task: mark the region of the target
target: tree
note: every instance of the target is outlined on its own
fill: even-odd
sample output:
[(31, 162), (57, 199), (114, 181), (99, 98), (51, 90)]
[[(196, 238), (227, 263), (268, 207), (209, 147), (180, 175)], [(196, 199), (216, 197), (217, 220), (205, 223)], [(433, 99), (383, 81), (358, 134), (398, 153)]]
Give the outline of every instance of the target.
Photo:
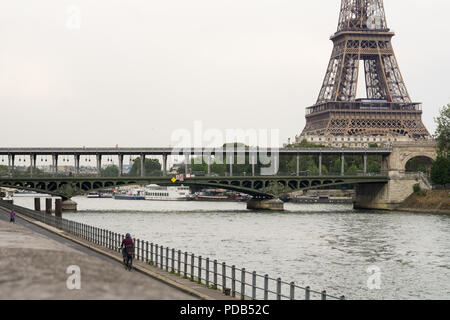
[(431, 174), (431, 178), (434, 183), (444, 185), (450, 183), (450, 156), (449, 152), (450, 142), (450, 104), (441, 108), (439, 117), (435, 119), (437, 125), (437, 129), (435, 134), (438, 144), (438, 157), (436, 161), (432, 164)]
[(433, 163), (431, 171), (431, 178), (434, 183), (441, 185), (449, 184), (450, 182), (450, 158), (440, 155), (434, 163)]
[(6, 166), (0, 165), (0, 176), (3, 176), (8, 175), (8, 167)]
[(111, 165), (106, 168), (101, 170), (101, 176), (104, 177), (118, 177), (119, 175), (119, 169), (117, 166), (113, 165)]
[(438, 140), (438, 145), (439, 155), (445, 158), (447, 158), (449, 154), (448, 152), (450, 147), (450, 104), (446, 105), (440, 111), (440, 116), (434, 120), (437, 124), (437, 129), (434, 137)]
[[(160, 176), (162, 175), (160, 162), (156, 159), (145, 159), (144, 166), (144, 172), (145, 176)], [(128, 175), (134, 177), (140, 176), (141, 174), (141, 158), (139, 157), (134, 160), (133, 165)]]

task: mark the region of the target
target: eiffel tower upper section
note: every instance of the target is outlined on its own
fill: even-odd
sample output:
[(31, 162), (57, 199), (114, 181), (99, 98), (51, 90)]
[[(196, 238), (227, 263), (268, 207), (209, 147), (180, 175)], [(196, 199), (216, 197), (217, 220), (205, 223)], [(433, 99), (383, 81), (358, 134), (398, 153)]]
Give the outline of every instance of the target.
[[(391, 41), (394, 34), (388, 27), (382, 0), (342, 0), (338, 28), (336, 33), (331, 37), (334, 47), (316, 105), (307, 109), (307, 123), (303, 134), (312, 135), (407, 135), (411, 137), (428, 137), (429, 135), (421, 120), (422, 109), (420, 103), (413, 103), (408, 92), (398, 65)], [(357, 99), (360, 61), (364, 67), (364, 71), (367, 97), (362, 99)]]

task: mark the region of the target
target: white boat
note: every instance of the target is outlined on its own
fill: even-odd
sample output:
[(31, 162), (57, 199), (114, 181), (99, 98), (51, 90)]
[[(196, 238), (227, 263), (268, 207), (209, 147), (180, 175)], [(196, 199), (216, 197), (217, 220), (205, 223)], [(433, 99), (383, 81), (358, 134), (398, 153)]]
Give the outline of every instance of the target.
[(148, 185), (144, 187), (145, 193), (145, 200), (162, 201), (185, 201), (189, 199), (190, 195), (190, 188), (185, 186), (175, 187), (163, 187), (156, 185)]

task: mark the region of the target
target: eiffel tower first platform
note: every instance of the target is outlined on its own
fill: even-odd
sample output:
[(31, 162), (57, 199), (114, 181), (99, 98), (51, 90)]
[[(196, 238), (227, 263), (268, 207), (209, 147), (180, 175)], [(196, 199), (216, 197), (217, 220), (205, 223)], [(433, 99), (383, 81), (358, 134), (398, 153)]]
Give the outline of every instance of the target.
[[(400, 71), (392, 45), (391, 40), (394, 35), (387, 26), (384, 8), (382, 0), (342, 0), (339, 22), (337, 32), (331, 37), (334, 47), (319, 96), (317, 102), (314, 106), (307, 108), (306, 115), (306, 126), (301, 136), (403, 136), (415, 139), (431, 137), (429, 133), (422, 122), (422, 107), (421, 103), (412, 102)], [(367, 98), (362, 99), (356, 99), (360, 62), (363, 61)]]

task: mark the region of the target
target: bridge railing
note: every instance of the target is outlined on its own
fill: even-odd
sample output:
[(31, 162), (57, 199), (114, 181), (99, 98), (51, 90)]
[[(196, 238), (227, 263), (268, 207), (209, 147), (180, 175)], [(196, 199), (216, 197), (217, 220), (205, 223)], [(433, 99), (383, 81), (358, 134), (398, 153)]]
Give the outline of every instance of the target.
[[(135, 245), (135, 259), (202, 285), (214, 290), (221, 290), (224, 294), (244, 300), (345, 300), (345, 296), (339, 296), (331, 295), (325, 291), (314, 291), (309, 286), (303, 287), (298, 285), (294, 282), (287, 282), (279, 278), (273, 278), (266, 274), (262, 275), (254, 271), (250, 272), (244, 268), (238, 268), (234, 265), (231, 266), (221, 262), (183, 251), (138, 239), (134, 239)], [(0, 200), (0, 206), (8, 210), (14, 210), (18, 213), (64, 231), (83, 240), (88, 241), (98, 246), (115, 251), (120, 253), (120, 246), (125, 235), (96, 227), (21, 207)]]

